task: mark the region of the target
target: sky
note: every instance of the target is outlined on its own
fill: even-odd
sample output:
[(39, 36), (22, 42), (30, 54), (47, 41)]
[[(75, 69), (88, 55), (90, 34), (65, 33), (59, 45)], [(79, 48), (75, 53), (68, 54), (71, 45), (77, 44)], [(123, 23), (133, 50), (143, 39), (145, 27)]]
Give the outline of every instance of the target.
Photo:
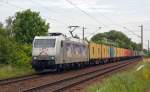
[[(0, 21), (5, 24), (5, 20), (10, 16), (15, 16), (15, 12), (22, 11), (26, 9), (30, 9), (33, 11), (40, 12), (41, 17), (48, 23), (50, 23), (50, 27), (49, 32), (61, 32), (69, 36), (69, 30), (68, 26), (74, 25), (80, 26), (80, 28), (76, 29), (74, 33), (82, 37), (82, 27), (85, 27), (85, 36), (89, 39), (94, 35), (98, 33), (107, 32), (111, 30), (116, 30), (120, 31), (124, 33), (133, 41), (140, 43), (140, 27), (141, 23), (144, 27), (144, 48), (147, 48), (147, 40), (150, 40), (150, 0), (0, 0)], [(101, 27), (101, 29), (98, 28)]]

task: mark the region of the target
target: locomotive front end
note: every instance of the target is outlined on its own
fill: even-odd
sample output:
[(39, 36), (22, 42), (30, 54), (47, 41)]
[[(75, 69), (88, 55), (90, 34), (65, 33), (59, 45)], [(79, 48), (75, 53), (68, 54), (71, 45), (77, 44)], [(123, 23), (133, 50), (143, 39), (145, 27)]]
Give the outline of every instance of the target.
[(55, 47), (56, 43), (56, 39), (55, 38), (47, 37), (35, 37), (34, 41), (33, 42), (32, 57), (32, 67), (37, 71), (42, 71), (48, 69), (53, 69), (55, 68), (56, 52), (56, 45)]

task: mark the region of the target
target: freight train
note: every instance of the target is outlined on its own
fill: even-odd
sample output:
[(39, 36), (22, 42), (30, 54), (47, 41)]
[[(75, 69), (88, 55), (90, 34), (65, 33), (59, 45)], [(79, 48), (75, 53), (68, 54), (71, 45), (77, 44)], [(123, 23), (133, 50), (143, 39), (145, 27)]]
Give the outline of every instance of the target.
[(99, 44), (92, 42), (87, 42), (87, 41), (75, 38), (69, 38), (64, 35), (61, 33), (50, 33), (49, 36), (36, 36), (33, 41), (32, 56), (32, 66), (37, 72), (50, 71), (60, 71), (65, 69), (69, 69), (87, 66), (91, 65), (102, 64), (113, 62), (116, 62), (122, 60), (131, 59), (141, 57), (141, 55), (140, 51), (135, 51), (128, 49), (120, 48), (109, 45)]

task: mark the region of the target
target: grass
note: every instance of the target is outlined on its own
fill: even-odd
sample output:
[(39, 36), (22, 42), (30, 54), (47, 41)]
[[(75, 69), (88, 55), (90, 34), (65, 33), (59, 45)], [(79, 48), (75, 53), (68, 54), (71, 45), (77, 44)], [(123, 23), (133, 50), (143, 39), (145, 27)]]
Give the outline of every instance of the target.
[[(96, 85), (92, 85), (87, 88), (87, 92), (146, 92), (150, 86), (150, 59), (145, 59), (144, 62), (141, 62), (134, 68), (125, 72), (116, 74), (106, 79), (105, 78), (103, 83), (99, 83), (101, 82), (94, 84)], [(144, 64), (144, 67), (141, 67), (140, 70), (137, 71), (137, 67), (138, 69), (141, 65), (143, 66)]]
[(0, 80), (9, 78), (22, 76), (27, 75), (34, 73), (34, 71), (30, 68), (32, 67), (18, 67), (10, 65), (0, 65)]

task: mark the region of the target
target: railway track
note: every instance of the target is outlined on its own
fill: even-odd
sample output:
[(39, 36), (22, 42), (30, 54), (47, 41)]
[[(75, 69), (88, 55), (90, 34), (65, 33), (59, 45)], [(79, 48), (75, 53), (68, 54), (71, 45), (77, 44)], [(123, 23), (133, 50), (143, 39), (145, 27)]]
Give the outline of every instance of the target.
[[(104, 65), (100, 65), (93, 67), (83, 69), (75, 71), (66, 72), (61, 74), (54, 74), (38, 75), (34, 75), (18, 78), (10, 79), (2, 81), (0, 81), (0, 92), (38, 92), (60, 92), (62, 90), (66, 89), (75, 85), (77, 85), (85, 81), (87, 81), (98, 76), (100, 76), (110, 72), (114, 70), (116, 70), (120, 68), (128, 65), (132, 63), (133, 62), (127, 62), (131, 60), (127, 60), (126, 62), (118, 62)], [(134, 60), (139, 60), (137, 59), (136, 59)], [(4, 90), (1, 90), (2, 89)]]
[(40, 85), (36, 87), (32, 87), (28, 89), (23, 90), (23, 92), (61, 92), (61, 91), (74, 86), (89, 80), (99, 76), (101, 76), (113, 71), (119, 69), (128, 65), (132, 63), (133, 62), (122, 62), (124, 63), (120, 63), (116, 65), (111, 66), (101, 69), (96, 70), (94, 71), (81, 74), (82, 75), (75, 76), (68, 78), (56, 81), (56, 82), (44, 84)]
[(29, 74), (31, 75), (22, 76), (13, 78), (3, 79), (5, 80), (0, 80), (0, 87), (2, 85), (6, 85), (11, 83), (20, 82), (18, 81), (23, 81), (31, 79), (41, 77), (37, 74)]

